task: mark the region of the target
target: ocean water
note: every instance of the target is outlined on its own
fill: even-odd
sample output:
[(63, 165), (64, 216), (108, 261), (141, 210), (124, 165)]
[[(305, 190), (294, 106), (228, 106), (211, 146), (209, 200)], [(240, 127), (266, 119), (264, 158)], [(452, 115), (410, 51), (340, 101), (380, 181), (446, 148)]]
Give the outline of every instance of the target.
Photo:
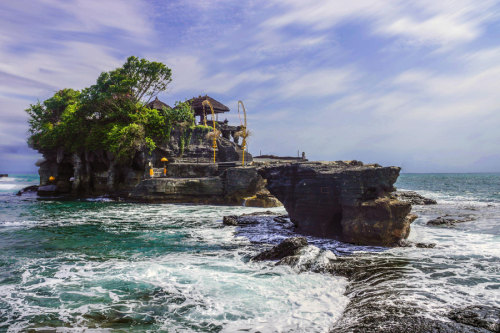
[[(224, 227), (221, 222), (224, 215), (238, 214), (263, 210), (241, 207), (122, 203), (103, 198), (78, 201), (38, 200), (34, 195), (14, 196), (20, 188), (38, 182), (38, 176), (18, 175), (0, 179), (0, 332), (38, 331), (49, 332), (77, 332), (87, 329), (92, 332), (327, 332), (339, 321), (356, 321), (356, 315), (346, 319), (342, 315), (356, 299), (360, 316), (376, 307), (381, 314), (392, 307), (405, 308), (425, 316), (446, 321), (446, 311), (454, 307), (476, 304), (500, 305), (500, 174), (402, 174), (396, 184), (399, 189), (415, 190), (439, 201), (435, 206), (415, 206), (413, 210), (419, 217), (412, 226), (411, 241), (437, 244), (435, 248), (385, 248), (354, 246), (340, 242), (309, 237), (312, 244), (364, 265), (368, 273), (352, 282), (341, 276), (307, 272), (299, 273), (287, 267), (276, 266), (271, 262), (251, 262), (250, 257), (287, 237), (296, 235), (291, 225), (276, 223), (271, 219), (243, 227)], [(425, 225), (429, 219), (446, 214), (471, 217), (476, 220), (451, 227), (433, 227)], [(273, 208), (276, 213), (285, 213), (284, 208)]]

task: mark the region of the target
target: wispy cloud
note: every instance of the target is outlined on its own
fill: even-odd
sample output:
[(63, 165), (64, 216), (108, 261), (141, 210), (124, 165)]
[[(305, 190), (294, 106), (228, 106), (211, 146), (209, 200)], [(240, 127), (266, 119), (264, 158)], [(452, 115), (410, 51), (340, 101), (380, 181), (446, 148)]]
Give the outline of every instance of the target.
[[(234, 109), (238, 99), (243, 99), (249, 111), (250, 130), (254, 133), (249, 142), (251, 151), (293, 155), (299, 148), (315, 159), (359, 159), (386, 164), (403, 165), (407, 171), (477, 171), (500, 170), (500, 159), (496, 145), (500, 142), (500, 105), (497, 86), (500, 81), (500, 49), (495, 33), (499, 23), (500, 5), (498, 1), (450, 0), (436, 1), (370, 0), (348, 1), (257, 0), (247, 1), (211, 0), (202, 2), (191, 0), (153, 1), (42, 0), (29, 1), (25, 0), (0, 4), (0, 146), (7, 147), (1, 157), (24, 144), (26, 127), (24, 109), (31, 102), (45, 98), (62, 87), (82, 88), (92, 83), (100, 72), (119, 66), (127, 56), (133, 54), (164, 62), (173, 69), (173, 82), (162, 98), (168, 103), (207, 93)], [(237, 122), (237, 115), (227, 116)]]

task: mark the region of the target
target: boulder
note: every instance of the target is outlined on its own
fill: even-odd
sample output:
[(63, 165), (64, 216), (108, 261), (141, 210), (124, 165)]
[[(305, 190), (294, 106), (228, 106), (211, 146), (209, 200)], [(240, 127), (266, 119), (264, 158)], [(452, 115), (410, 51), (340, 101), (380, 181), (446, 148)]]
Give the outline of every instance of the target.
[(38, 189), (37, 194), (40, 196), (51, 196), (57, 194), (57, 186), (55, 185), (45, 185), (43, 186), (39, 186)]
[(283, 204), (289, 215), (292, 222), (296, 225), (299, 232), (321, 237), (334, 238), (353, 243), (367, 245), (396, 246), (399, 240), (407, 238), (410, 230), (410, 224), (415, 220), (416, 216), (410, 214), (411, 204), (390, 197), (390, 193), (394, 191), (393, 185), (399, 176), (400, 168), (396, 167), (382, 167), (378, 165), (365, 165), (358, 161), (352, 161), (346, 162), (338, 161), (336, 162), (316, 162), (292, 163), (264, 166), (259, 168), (259, 173), (267, 182), (267, 189)]
[(297, 255), (299, 250), (304, 247), (308, 245), (306, 238), (302, 237), (292, 237), (286, 239), (279, 244), (270, 249), (263, 252), (252, 258), (252, 260), (258, 261), (269, 260), (279, 260), (285, 257)]
[(476, 218), (472, 215), (456, 216), (448, 215), (449, 214), (442, 216), (429, 220), (426, 225), (439, 226), (453, 226), (457, 223), (460, 223), (474, 221)]
[(411, 203), (413, 205), (432, 205), (437, 204), (437, 201), (433, 199), (427, 198), (413, 191), (397, 191), (393, 193), (395, 194), (394, 195), (397, 199)]
[(15, 194), (18, 196), (20, 196), (26, 193), (36, 193), (38, 190), (39, 186), (37, 185), (32, 185), (27, 187), (26, 187), (22, 189)]
[(223, 219), (223, 224), (229, 226), (237, 226), (238, 224), (238, 217), (234, 215), (229, 215), (231, 216), (224, 216)]
[(247, 207), (260, 207), (265, 208), (278, 207), (282, 206), (282, 204), (278, 199), (273, 196), (265, 189), (263, 189), (255, 195), (251, 197), (244, 198), (244, 200), (243, 205)]

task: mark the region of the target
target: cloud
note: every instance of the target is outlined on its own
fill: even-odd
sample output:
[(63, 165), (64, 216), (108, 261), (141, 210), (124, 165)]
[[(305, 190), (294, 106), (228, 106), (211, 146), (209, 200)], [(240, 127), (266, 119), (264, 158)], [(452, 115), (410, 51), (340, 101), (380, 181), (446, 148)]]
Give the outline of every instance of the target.
[(412, 2), (395, 0), (379, 1), (372, 0), (350, 1), (345, 0), (325, 1), (318, 0), (305, 2), (297, 0), (284, 2), (275, 0), (273, 4), (283, 10), (282, 14), (271, 17), (262, 23), (263, 27), (269, 29), (281, 29), (288, 26), (295, 25), (306, 26), (314, 30), (327, 30), (351, 20), (363, 21), (372, 26), (373, 32), (377, 34), (402, 38), (413, 44), (433, 44), (443, 46), (452, 43), (468, 42), (477, 38), (481, 33), (483, 27), (487, 22), (498, 18), (498, 3), (494, 1), (483, 1), (479, 3), (473, 0), (416, 1)]
[(410, 171), (483, 170), (478, 161), (487, 161), (488, 168), (500, 167), (496, 145), (499, 141), (500, 118), (497, 86), (500, 81), (500, 49), (492, 32), (498, 24), (498, 5), (496, 1), (451, 0), (433, 1), (372, 0), (346, 1), (256, 0), (241, 2), (214, 0), (201, 3), (193, 0), (153, 1), (40, 0), (12, 2), (0, 5), (0, 65), (0, 150), (3, 156), (24, 144), (26, 130), (24, 109), (31, 102), (49, 97), (57, 89), (67, 87), (79, 89), (93, 83), (99, 73), (119, 66), (127, 56), (133, 54), (163, 62), (173, 69), (173, 81), (167, 92), (159, 97), (169, 103), (207, 93), (231, 107), (234, 111), (227, 117), (237, 122), (236, 101), (242, 99), (249, 112), (250, 150), (294, 155), (297, 149), (303, 150), (313, 159), (358, 159), (385, 164), (402, 164)]
[[(145, 48), (155, 40), (156, 35), (147, 16), (148, 4), (142, 1), (112, 1), (79, 0), (67, 1), (53, 0), (21, 1), (0, 3), (0, 92), (0, 114), (2, 118), (0, 125), (0, 150), (2, 158), (8, 160), (6, 165), (15, 164), (16, 156), (12, 151), (19, 151), (19, 158), (29, 156), (29, 150), (26, 145), (27, 127), (25, 109), (38, 99), (43, 100), (62, 88), (80, 89), (93, 83), (100, 72), (117, 67), (124, 61), (124, 55), (134, 54), (138, 49)], [(33, 163), (38, 156), (31, 152)]]

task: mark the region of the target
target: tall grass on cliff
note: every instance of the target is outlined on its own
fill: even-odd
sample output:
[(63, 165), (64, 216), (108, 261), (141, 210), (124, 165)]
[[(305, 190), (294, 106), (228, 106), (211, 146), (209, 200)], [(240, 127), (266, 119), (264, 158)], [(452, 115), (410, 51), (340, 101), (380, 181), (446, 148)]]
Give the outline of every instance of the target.
[(151, 152), (160, 144), (168, 141), (173, 127), (185, 127), (186, 123), (194, 125), (193, 111), (187, 102), (177, 102), (175, 108), (158, 110), (145, 107), (150, 100), (166, 89), (171, 80), (171, 69), (164, 64), (130, 56), (123, 66), (109, 72), (101, 73), (95, 84), (80, 91), (71, 89), (62, 89), (45, 101), (32, 104), (26, 111), (29, 115), (30, 135), (27, 143), (33, 148), (41, 152), (57, 149), (63, 149), (67, 152), (78, 152), (102, 150), (112, 152), (119, 163), (128, 163), (134, 156), (135, 152), (147, 148)]

